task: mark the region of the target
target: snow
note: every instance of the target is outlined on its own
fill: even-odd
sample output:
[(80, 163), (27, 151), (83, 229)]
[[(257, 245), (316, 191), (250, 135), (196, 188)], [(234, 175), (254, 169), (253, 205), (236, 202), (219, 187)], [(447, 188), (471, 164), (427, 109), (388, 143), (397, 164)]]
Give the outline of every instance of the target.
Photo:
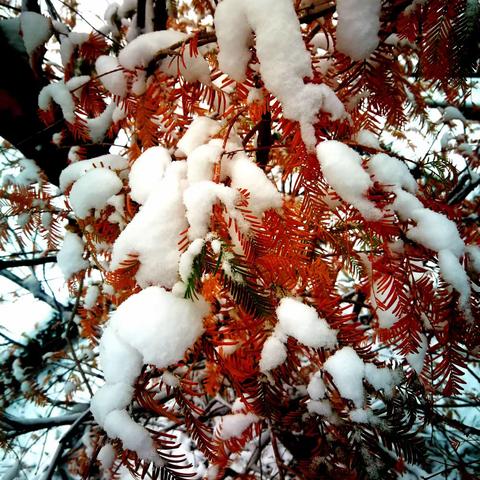
[(127, 81), (124, 73), (121, 67), (117, 57), (102, 55), (97, 58), (95, 63), (95, 67), (97, 74), (97, 76), (103, 85), (111, 94), (122, 98), (126, 95), (127, 89)]
[(158, 466), (163, 466), (163, 462), (156, 452), (154, 443), (148, 431), (143, 427), (133, 421), (126, 410), (113, 410), (107, 416), (103, 426), (107, 434), (111, 438), (119, 438), (122, 442), (124, 448), (135, 451), (140, 458), (154, 462)]
[(469, 300), (471, 292), (470, 283), (467, 274), (460, 263), (457, 256), (450, 250), (442, 250), (438, 252), (438, 262), (441, 274), (444, 280), (460, 294), (459, 301), (459, 307), (469, 315), (470, 314), (469, 305)]
[(206, 144), (201, 145), (196, 148), (188, 155), (187, 160), (188, 171), (187, 178), (190, 183), (206, 180), (212, 180), (213, 178), (214, 165), (219, 162), (224, 151), (222, 139), (215, 139)]
[(82, 89), (87, 83), (91, 81), (91, 79), (89, 75), (82, 75), (78, 76), (74, 76), (64, 84), (68, 87), (68, 88), (72, 94), (73, 94), (78, 98), (80, 98)]
[(178, 245), (181, 238), (180, 234), (187, 229), (188, 225), (185, 217), (186, 213), (182, 198), (186, 172), (186, 163), (177, 161), (167, 167), (164, 175), (154, 188), (150, 186), (153, 190), (139, 211), (118, 237), (113, 246), (110, 270), (115, 270), (132, 255), (138, 255), (140, 266), (136, 274), (137, 283), (143, 287), (150, 285), (161, 285), (171, 289), (178, 279), (178, 264), (180, 256)]
[(209, 86), (212, 83), (210, 77), (210, 71), (208, 63), (200, 53), (200, 51), (197, 56), (190, 55), (190, 51), (187, 47), (183, 52), (182, 58), (168, 56), (160, 63), (160, 70), (171, 76), (175, 76), (179, 73), (184, 77), (187, 82), (193, 83), (197, 81)]
[(259, 167), (243, 152), (238, 152), (231, 159), (227, 152), (221, 164), (221, 176), (223, 180), (228, 176), (231, 180), (231, 188), (244, 189), (249, 191), (248, 208), (256, 217), (261, 218), (264, 212), (270, 209), (280, 208), (282, 205), (282, 197), (273, 183), (265, 174), (263, 170)]
[(358, 153), (346, 145), (338, 141), (332, 140), (328, 140), (318, 144), (316, 148), (317, 156), (324, 176), (326, 180), (339, 196), (345, 201), (349, 203), (360, 211), (364, 218), (371, 221), (382, 219), (382, 212), (369, 200), (365, 196), (373, 184), (369, 176), (362, 166), (362, 159)]
[(368, 130), (363, 129), (358, 131), (354, 138), (356, 142), (360, 145), (375, 149), (380, 149), (379, 139), (374, 133)]
[(309, 383), (307, 387), (307, 391), (309, 395), (312, 400), (319, 400), (325, 397), (326, 392), (326, 388), (324, 383), (321, 377), (320, 372), (316, 372), (311, 378)]
[(62, 246), (57, 254), (57, 264), (65, 278), (68, 279), (74, 274), (89, 267), (89, 262), (83, 258), (83, 253), (85, 245), (82, 239), (77, 234), (67, 231), (65, 234)]
[[(151, 286), (133, 295), (120, 305), (109, 324), (108, 328), (112, 328), (120, 338), (141, 353), (144, 363), (152, 363), (158, 368), (164, 368), (182, 359), (187, 348), (191, 347), (203, 331), (202, 319), (208, 312), (208, 305), (201, 297), (195, 302), (179, 297), (157, 286)], [(132, 318), (138, 318), (139, 322), (132, 322)]]
[(277, 367), (284, 362), (287, 356), (287, 351), (285, 345), (287, 340), (287, 336), (291, 336), (301, 343), (309, 347), (316, 348), (326, 347), (327, 348), (333, 348), (337, 342), (336, 334), (338, 330), (332, 330), (324, 319), (320, 318), (314, 307), (307, 305), (296, 299), (286, 297), (281, 300), (279, 305), (276, 310), (278, 319), (278, 323), (273, 333), (265, 342), (262, 349), (260, 363), (260, 371), (265, 373)]
[[(130, 255), (137, 255), (140, 263), (136, 276), (137, 283), (143, 287), (155, 284), (171, 288), (177, 282), (180, 257), (178, 246), (181, 232), (188, 230), (189, 240), (204, 239), (209, 232), (212, 207), (218, 202), (224, 205), (229, 216), (236, 221), (243, 231), (249, 230), (249, 224), (236, 205), (241, 196), (237, 189), (248, 190), (248, 209), (260, 219), (267, 209), (281, 207), (282, 198), (275, 186), (260, 168), (243, 152), (238, 152), (237, 143), (227, 142), (227, 147), (236, 149), (236, 153), (222, 155), (224, 149), (222, 139), (210, 139), (221, 127), (221, 123), (210, 119), (198, 118), (191, 125), (179, 143), (179, 150), (187, 155), (187, 161), (172, 162), (168, 151), (160, 147), (153, 147), (145, 151), (134, 163), (130, 172), (131, 197), (143, 206), (122, 232), (114, 244), (110, 269), (115, 271)], [(230, 186), (211, 181), (214, 164), (221, 161), (221, 181), (230, 180)], [(192, 258), (184, 256), (180, 274), (184, 280), (188, 279)], [(70, 172), (70, 181), (76, 172)]]
[(383, 153), (378, 153), (370, 158), (367, 166), (369, 171), (373, 176), (374, 180), (382, 184), (386, 191), (400, 187), (413, 194), (417, 191), (418, 187), (415, 179), (410, 172), (407, 166), (400, 160)]
[(81, 159), (79, 155), (80, 147), (78, 146), (73, 146), (69, 149), (67, 157), (69, 162), (72, 163), (78, 162)]
[(52, 135), (52, 143), (58, 146), (60, 146), (63, 140), (64, 134), (63, 132), (57, 132)]
[[(382, 153), (373, 156), (368, 163), (367, 167), (374, 180), (382, 184), (384, 189), (395, 193), (395, 199), (392, 204), (400, 219), (405, 221), (411, 219), (417, 224), (412, 227), (408, 227), (406, 233), (407, 238), (421, 245), (438, 253), (438, 262), (442, 278), (460, 293), (459, 306), (464, 312), (468, 320), (473, 319), (469, 303), (471, 289), (467, 275), (459, 261), (459, 257), (465, 253), (465, 245), (459, 234), (455, 223), (444, 215), (426, 208), (422, 204), (414, 194), (417, 190), (417, 183), (405, 164), (399, 160)], [(381, 328), (388, 328), (395, 323), (394, 305), (387, 312), (382, 308), (376, 310)], [(373, 285), (372, 296), (372, 305), (377, 308), (374, 289)], [(342, 184), (341, 178), (336, 178), (333, 170), (334, 180)], [(361, 160), (357, 157), (357, 163)]]
[(338, 18), (338, 22), (336, 32), (336, 46), (337, 50), (349, 56), (354, 60), (360, 60), (367, 59), (370, 55), (377, 47), (379, 43), (379, 38), (378, 33), (380, 29), (381, 0), (337, 0), (336, 7)]
[(60, 35), (60, 54), (63, 66), (66, 67), (70, 61), (75, 48), (75, 47), (80, 45), (87, 41), (89, 37), (89, 33), (71, 32), (66, 35)]
[(314, 307), (307, 305), (296, 299), (287, 297), (282, 299), (276, 310), (277, 315), (281, 332), (285, 334), (293, 337), (301, 343), (309, 347), (318, 348), (322, 347), (331, 348), (337, 344), (336, 331), (331, 329), (326, 321), (318, 316), (318, 314)]
[(117, 105), (113, 101), (108, 105), (107, 105), (102, 113), (96, 117), (86, 119), (86, 124), (89, 131), (89, 137), (93, 143), (99, 143), (103, 141), (112, 123), (114, 111), (117, 109)]
[(367, 410), (359, 408), (351, 411), (349, 415), (351, 420), (356, 423), (369, 423), (371, 420), (372, 414), (371, 410)]
[(18, 357), (13, 361), (12, 366), (12, 373), (15, 379), (19, 382), (23, 382), (26, 378), (25, 372), (22, 366), (21, 365), (21, 361)]
[(449, 122), (453, 120), (459, 120), (463, 122), (464, 124), (467, 121), (464, 115), (455, 107), (451, 106), (447, 106), (444, 110), (442, 116), (442, 121), (446, 123), (447, 122)]
[(119, 155), (111, 154), (104, 155), (87, 160), (78, 161), (70, 165), (61, 172), (59, 182), (60, 189), (64, 192), (67, 188), (84, 175), (88, 171), (95, 168), (106, 168), (120, 172), (127, 169), (128, 165), (128, 160)]
[(259, 71), (266, 88), (282, 102), (284, 117), (300, 123), (302, 138), (309, 149), (313, 149), (316, 143), (313, 125), (321, 109), (330, 114), (333, 120), (344, 118), (346, 114), (343, 105), (332, 90), (324, 84), (305, 84), (303, 79), (312, 77), (311, 59), (302, 38), (300, 30), (300, 25), (292, 4), (289, 0), (247, 0), (240, 2), (233, 0), (225, 0), (217, 6), (214, 19), (219, 49), (219, 68), (240, 83), (246, 79), (246, 70), (250, 57), (249, 48), (253, 32), (255, 31), (256, 53), (260, 63)]
[(41, 178), (41, 171), (33, 160), (23, 158), (18, 161), (18, 165), (22, 170), (14, 175), (5, 175), (2, 180), (3, 180), (3, 184), (9, 183), (13, 183), (19, 186), (27, 186), (36, 183), (40, 182)]
[(262, 349), (260, 361), (259, 366), (261, 372), (266, 373), (282, 364), (286, 360), (287, 356), (287, 351), (283, 341), (274, 334), (267, 339), (264, 344)]
[(98, 297), (100, 293), (100, 290), (98, 286), (92, 284), (87, 287), (87, 289), (84, 300), (84, 306), (86, 309), (90, 309), (94, 308), (97, 302)]
[(357, 408), (361, 408), (364, 403), (364, 395), (363, 378), (365, 370), (365, 364), (352, 347), (343, 347), (330, 356), (324, 364), (324, 368), (332, 377), (334, 383), (342, 397), (348, 399), (352, 400)]
[[(218, 60), (221, 70), (223, 71), (238, 82), (243, 82), (246, 77), (245, 73), (251, 56), (250, 47), (253, 42), (252, 31), (247, 19), (244, 2), (243, 3), (232, 0), (223, 0), (216, 8), (214, 20), (217, 39), (220, 49), (218, 56)], [(232, 28), (233, 21), (235, 21), (235, 28)]]
[(326, 51), (331, 51), (332, 49), (333, 44), (333, 40), (330, 35), (327, 34), (323, 31), (319, 31), (321, 32), (316, 33), (312, 39), (311, 38), (310, 42), (315, 49), (320, 49)]
[(128, 70), (134, 71), (137, 67), (141, 68), (145, 68), (160, 50), (166, 49), (179, 42), (183, 41), (188, 37), (185, 33), (173, 30), (165, 30), (154, 32), (146, 33), (137, 37), (124, 47), (119, 54), (118, 60), (121, 65)]
[(247, 104), (259, 103), (263, 102), (264, 98), (264, 93), (262, 89), (252, 87), (252, 88), (249, 89), (249, 92), (247, 96)]
[(75, 113), (74, 115), (75, 105), (71, 93), (67, 85), (60, 81), (59, 82), (51, 83), (42, 88), (39, 94), (38, 103), (39, 108), (44, 111), (48, 111), (52, 102), (58, 104), (66, 121), (72, 124), (75, 122)]
[(365, 366), (365, 379), (377, 390), (383, 389), (386, 396), (391, 397), (393, 393), (393, 389), (396, 384), (398, 384), (401, 378), (399, 374), (395, 371), (388, 368), (380, 368), (368, 362)]
[(103, 469), (108, 471), (112, 466), (116, 456), (115, 451), (111, 443), (106, 443), (100, 450), (97, 456), (97, 458), (100, 462)]
[(423, 205), (419, 199), (413, 195), (399, 188), (395, 188), (395, 193), (396, 197), (392, 205), (393, 208), (398, 215), (401, 220), (408, 220), (411, 216), (413, 211), (424, 209)]
[(200, 254), (205, 243), (202, 238), (198, 238), (192, 242), (184, 253), (181, 255), (179, 263), (179, 273), (180, 277), (184, 283), (187, 283), (189, 279), (192, 272), (193, 264), (195, 257)]
[(12, 465), (8, 466), (4, 464), (3, 467), (6, 467), (7, 469), (2, 471), (2, 480), (14, 480), (20, 478), (21, 478), (22, 464), (23, 463), (19, 461), (15, 461)]
[(330, 402), (327, 400), (312, 400), (307, 403), (307, 408), (310, 413), (314, 413), (321, 416), (330, 417), (332, 414), (332, 408)]
[(107, 205), (108, 199), (119, 192), (123, 188), (123, 183), (113, 171), (105, 168), (94, 168), (88, 171), (73, 184), (69, 196), (69, 200), (75, 215), (79, 218), (83, 219), (90, 215), (92, 209), (102, 210)]
[(132, 386), (140, 373), (143, 364), (152, 364), (161, 369), (178, 362), (183, 358), (187, 349), (191, 347), (203, 332), (203, 318), (208, 312), (209, 306), (201, 296), (195, 302), (177, 296), (157, 286), (152, 286), (132, 295), (119, 306), (108, 323), (100, 342), (100, 360), (106, 382), (95, 394), (91, 403), (91, 410), (97, 423), (104, 428), (110, 438), (119, 438), (123, 443), (124, 447), (136, 451), (141, 458), (154, 461), (157, 465), (161, 464), (148, 431), (133, 420), (125, 409), (132, 401), (134, 390)]
[(434, 251), (439, 252), (442, 250), (449, 250), (457, 257), (463, 253), (465, 247), (463, 242), (460, 237), (455, 223), (447, 218), (446, 216), (428, 209), (423, 208), (415, 210), (411, 213), (411, 218), (416, 222), (416, 226), (409, 229), (406, 234), (408, 238)]
[(133, 200), (142, 205), (146, 202), (149, 196), (157, 189), (159, 184), (164, 176), (165, 171), (171, 162), (171, 157), (167, 149), (160, 146), (156, 146), (147, 149), (136, 159), (131, 168), (129, 175), (129, 185), (131, 189), (130, 195)]
[(97, 423), (101, 425), (104, 425), (107, 415), (112, 411), (126, 408), (131, 402), (134, 392), (133, 386), (123, 383), (107, 383), (96, 391), (90, 405), (90, 409)]
[(199, 116), (194, 119), (183, 136), (177, 143), (178, 154), (181, 155), (188, 156), (198, 147), (204, 144), (219, 132), (222, 126), (222, 124), (210, 118), (203, 116)]
[(250, 413), (236, 413), (222, 416), (220, 427), (220, 437), (224, 440), (229, 440), (230, 438), (237, 437), (241, 436), (244, 431), (251, 425), (260, 419), (255, 414), (248, 412)]
[(239, 195), (237, 191), (227, 186), (209, 181), (204, 181), (195, 183), (186, 189), (183, 196), (183, 201), (186, 208), (186, 215), (189, 225), (188, 235), (191, 240), (205, 237), (209, 230), (210, 224), (210, 219), (213, 205), (219, 201), (225, 206), (230, 216), (234, 218), (238, 217), (235, 207)]
[(163, 372), (162, 377), (162, 382), (166, 385), (170, 386), (171, 387), (176, 387), (180, 384), (178, 377), (176, 376), (172, 373), (167, 370)]
[(100, 365), (103, 371), (106, 382), (115, 384), (122, 383), (132, 385), (140, 373), (143, 363), (142, 355), (127, 342), (122, 340), (116, 332), (112, 329), (107, 328), (103, 333), (99, 348), (99, 357)]
[[(186, 33), (173, 30), (166, 30), (162, 31), (150, 32), (139, 36), (130, 42), (119, 54), (119, 63), (128, 70), (133, 71), (137, 68), (146, 68), (149, 64), (161, 50), (167, 49), (180, 42), (186, 41), (189, 37)], [(207, 62), (201, 54), (194, 56), (190, 54), (190, 51), (187, 47), (183, 52), (183, 60), (177, 57), (167, 56), (161, 63), (161, 69), (166, 73), (173, 75), (177, 75), (177, 70), (184, 76), (187, 81), (192, 82), (199, 81), (207, 85), (211, 84), (209, 67)]]
[(25, 48), (30, 58), (38, 47), (45, 44), (52, 34), (52, 29), (50, 20), (42, 15), (34, 12), (24, 11), (20, 14), (20, 27)]

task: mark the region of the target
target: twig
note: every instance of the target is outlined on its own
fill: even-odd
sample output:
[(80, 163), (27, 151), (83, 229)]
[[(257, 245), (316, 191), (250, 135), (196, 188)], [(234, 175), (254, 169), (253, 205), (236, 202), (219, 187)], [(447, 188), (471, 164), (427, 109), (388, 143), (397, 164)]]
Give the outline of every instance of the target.
[(42, 289), (38, 284), (40, 282), (35, 282), (35, 289), (32, 285), (27, 279), (23, 279), (8, 270), (0, 270), (0, 275), (15, 283), (22, 288), (28, 291), (37, 299), (42, 301), (46, 303), (55, 310), (59, 310), (60, 306), (60, 313), (67, 309), (67, 307), (57, 302)]
[(62, 0), (58, 0), (58, 1), (77, 15), (83, 20), (95, 31), (100, 35), (107, 39), (117, 46), (119, 47), (121, 46), (118, 42), (111, 38), (107, 35), (93, 26), (83, 15), (79, 13), (79, 11), (74, 8), (70, 5), (66, 3)]
[(0, 336), (6, 340), (8, 342), (12, 344), (20, 347), (24, 349), (27, 347), (23, 344), (11, 338), (4, 334), (5, 333), (0, 332)]
[(277, 441), (275, 436), (273, 433), (272, 428), (270, 422), (269, 423), (270, 436), (273, 450), (278, 470), (278, 473), (281, 480), (285, 480), (285, 477), (283, 471), (283, 464), (281, 456), (278, 447)]
[(87, 377), (84, 371), (80, 361), (77, 355), (72, 342), (69, 336), (70, 327), (73, 323), (77, 311), (80, 303), (80, 298), (82, 293), (84, 281), (84, 277), (82, 277), (79, 285), (78, 292), (76, 298), (75, 303), (72, 309), (70, 318), (67, 324), (66, 333), (66, 340), (68, 344), (77, 367), (80, 374), (91, 397), (93, 397), (93, 391), (90, 385)]
[(91, 414), (89, 408), (86, 411), (82, 413), (72, 425), (68, 431), (63, 435), (59, 442), (59, 444), (48, 469), (42, 480), (51, 480), (53, 476), (55, 470), (60, 460), (63, 451), (67, 443), (71, 438), (77, 429), (87, 418)]

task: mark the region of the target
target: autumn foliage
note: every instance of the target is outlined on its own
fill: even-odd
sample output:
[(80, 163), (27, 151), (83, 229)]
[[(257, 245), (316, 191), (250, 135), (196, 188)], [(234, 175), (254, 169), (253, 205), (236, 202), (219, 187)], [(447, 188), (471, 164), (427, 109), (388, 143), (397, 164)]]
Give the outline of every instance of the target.
[[(157, 273), (142, 274), (145, 251), (131, 246), (118, 254), (118, 241), (158, 191), (140, 202), (130, 171), (149, 148), (163, 146), (174, 164), (193, 165), (193, 154), (178, 144), (200, 116), (218, 125), (199, 145), (214, 142), (220, 154), (210, 165), (212, 191), (236, 193), (233, 207), (218, 193), (208, 211), (205, 234), (193, 235), (194, 213), (187, 204), (186, 228), (176, 231), (178, 258), (192, 258), (186, 277), (178, 273), (183, 302), (206, 302), (208, 313), (202, 318), (201, 333), (177, 361), (168, 365), (143, 364), (125, 409), (138, 425), (145, 425), (160, 460), (146, 457), (88, 417), (90, 451), (65, 448), (62, 459), (73, 478), (118, 478), (120, 465), (143, 478), (286, 478), (313, 479), (417, 478), (443, 470), (448, 478), (474, 479), (479, 470), (479, 429), (444, 407), (461, 402), (478, 406), (478, 400), (465, 385), (466, 377), (477, 379), (480, 346), (478, 146), (477, 111), (471, 103), (474, 75), (478, 76), (479, 8), (464, 0), (383, 0), (377, 46), (366, 58), (355, 60), (337, 48), (337, 2), (292, 1), (314, 73), (303, 84), (325, 85), (345, 108), (342, 116), (322, 107), (313, 124), (315, 144), (309, 147), (301, 122), (291, 119), (262, 77), (262, 58), (252, 41), (244, 81), (236, 81), (220, 69), (213, 16), (218, 2), (198, 0), (171, 3), (166, 28), (187, 34), (150, 57), (147, 63), (130, 71), (120, 63), (116, 67), (125, 81), (125, 94), (115, 94), (95, 68), (100, 56), (116, 56), (131, 40), (118, 12), (109, 20), (118, 27), (105, 35), (94, 32), (73, 45), (60, 71), (64, 83), (83, 74), (86, 81), (71, 91), (75, 109), (69, 121), (56, 99), (38, 113), (47, 128), (61, 127), (56, 142), (65, 152), (65, 169), (90, 160), (89, 146), (118, 145), (111, 151), (123, 157), (125, 166), (100, 158), (92, 169), (113, 170), (120, 183), (115, 198), (80, 215), (74, 189), (82, 174), (65, 180), (60, 192), (43, 173), (36, 182), (3, 181), (0, 203), (5, 219), (22, 218), (14, 233), (8, 220), (0, 222), (0, 241), (7, 252), (14, 234), (26, 246), (34, 236), (43, 238), (39, 260), (61, 249), (65, 230), (83, 241), (83, 267), (69, 271), (68, 288), (73, 301), (60, 321), (68, 341), (55, 344), (52, 355), (63, 358), (76, 348), (92, 352), (87, 364), (105, 369), (98, 361), (99, 342), (113, 312), (155, 284), (178, 296), (179, 284), (151, 280)], [(440, 264), (441, 250), (411, 234), (421, 221), (398, 212), (395, 202), (400, 194), (388, 181), (380, 181), (371, 168), (376, 154), (385, 154), (404, 164), (416, 184), (416, 198), (423, 212), (436, 212), (455, 225), (463, 246), (454, 265), (462, 272), (463, 291)], [(383, 215), (370, 218), (330, 182), (319, 152), (321, 145), (340, 145), (360, 158), (358, 167), (369, 174), (371, 183), (361, 198)], [(280, 326), (281, 310), (287, 299), (294, 300), (335, 336), (335, 342), (304, 342), (295, 327)], [(255, 168), (254, 175), (267, 179), (278, 193), (279, 205), (257, 208), (256, 202), (267, 190), (249, 191), (234, 172), (235, 155), (243, 155)], [(188, 69), (199, 56), (207, 61), (210, 82), (186, 80)], [(92, 137), (91, 119), (99, 118), (111, 105), (118, 109), (98, 140)], [(31, 370), (29, 399), (41, 404), (48, 401), (36, 370)], [(95, 390), (104, 383), (88, 374), (78, 372), (77, 392)], [(10, 382), (3, 409), (25, 394), (15, 379)], [(266, 368), (268, 341), (278, 341), (281, 360), (272, 359)], [(113, 459), (107, 467), (96, 457), (111, 443)], [(350, 355), (342, 370), (334, 367), (333, 357), (342, 352)], [(130, 320), (141, 332), (143, 312)], [(86, 300), (92, 285), (98, 290), (94, 303)], [(44, 66), (43, 74), (54, 84), (54, 72)], [(24, 358), (17, 345), (10, 345), (10, 354)], [(361, 386), (352, 394), (344, 382)], [(417, 132), (418, 145), (412, 144), (412, 131)], [(203, 240), (198, 249), (191, 247), (199, 237)], [(341, 174), (346, 178), (355, 174), (347, 169)], [(151, 233), (147, 228), (140, 233), (147, 239)], [(48, 363), (44, 355), (37, 369)]]

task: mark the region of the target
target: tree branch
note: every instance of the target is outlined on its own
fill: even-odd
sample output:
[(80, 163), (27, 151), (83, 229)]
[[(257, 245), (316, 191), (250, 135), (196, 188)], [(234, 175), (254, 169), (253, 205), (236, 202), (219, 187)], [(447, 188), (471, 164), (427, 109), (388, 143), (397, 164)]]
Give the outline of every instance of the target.
[(46, 257), (42, 257), (26, 259), (12, 260), (4, 261), (0, 260), (0, 270), (18, 267), (43, 265), (49, 263), (54, 263), (58, 260), (56, 256), (48, 256)]
[(82, 423), (86, 421), (91, 414), (89, 408), (86, 411), (79, 415), (70, 428), (62, 437), (59, 442), (59, 444), (48, 469), (44, 477), (41, 477), (45, 480), (51, 480), (61, 458), (62, 453), (65, 448), (72, 438), (75, 433), (77, 429)]
[(43, 290), (38, 280), (32, 281), (27, 278), (22, 278), (16, 275), (8, 270), (4, 270), (0, 269), (0, 276), (2, 276), (13, 282), (22, 288), (28, 291), (37, 299), (42, 301), (46, 303), (53, 309), (62, 311), (68, 308), (57, 301)]
[(168, 14), (167, 4), (167, 0), (155, 0), (154, 5), (154, 17), (153, 21), (154, 25), (154, 30), (157, 31), (164, 30), (167, 28)]
[(0, 413), (0, 425), (7, 438), (11, 438), (16, 436), (35, 431), (44, 429), (48, 429), (60, 426), (72, 424), (82, 418), (84, 418), (89, 411), (89, 404), (83, 406), (84, 410), (79, 413), (63, 415), (64, 416), (41, 418), (21, 418), (4, 413)]

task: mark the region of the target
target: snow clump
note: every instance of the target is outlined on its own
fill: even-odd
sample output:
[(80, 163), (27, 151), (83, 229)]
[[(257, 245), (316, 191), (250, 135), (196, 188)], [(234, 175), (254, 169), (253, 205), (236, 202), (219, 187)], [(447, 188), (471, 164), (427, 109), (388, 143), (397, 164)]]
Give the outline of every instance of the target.
[(307, 305), (296, 299), (287, 297), (282, 299), (276, 311), (278, 320), (278, 323), (273, 333), (266, 341), (262, 349), (260, 364), (260, 371), (265, 373), (279, 366), (286, 358), (286, 349), (285, 344), (287, 340), (287, 336), (291, 336), (301, 343), (309, 347), (316, 348), (324, 347), (327, 348), (332, 348), (336, 345), (337, 339), (336, 337), (337, 331), (330, 328), (326, 320), (320, 318), (314, 307)]
[(370, 55), (377, 47), (380, 40), (378, 34), (380, 27), (381, 0), (337, 0), (336, 6), (338, 17), (338, 23), (336, 33), (337, 40), (336, 45), (337, 50), (349, 56), (354, 60), (360, 60), (367, 59)]
[(255, 35), (255, 43), (257, 56), (260, 62), (260, 73), (266, 88), (282, 102), (284, 117), (300, 123), (302, 137), (309, 150), (315, 147), (315, 137), (314, 124), (320, 111), (329, 113), (333, 121), (346, 117), (344, 106), (331, 88), (324, 84), (304, 83), (304, 78), (311, 78), (313, 74), (310, 56), (302, 39), (299, 22), (290, 0), (245, 0), (241, 2), (234, 0), (223, 0), (217, 7), (214, 20), (219, 47), (218, 58), (220, 69), (240, 83), (246, 79), (246, 69), (251, 56), (250, 47), (253, 42), (253, 31)]
[(119, 438), (123, 443), (124, 447), (134, 451), (143, 459), (150, 460), (161, 466), (162, 462), (156, 451), (152, 440), (147, 430), (132, 419), (126, 409), (133, 397), (133, 384), (140, 373), (144, 364), (152, 364), (161, 369), (178, 362), (183, 358), (187, 349), (191, 347), (203, 332), (203, 318), (208, 312), (209, 306), (201, 296), (195, 302), (182, 298), (159, 287), (152, 286), (130, 297), (120, 305), (110, 320), (100, 342), (100, 360), (106, 383), (95, 394), (91, 403), (91, 409), (97, 423), (104, 428), (110, 438)]

